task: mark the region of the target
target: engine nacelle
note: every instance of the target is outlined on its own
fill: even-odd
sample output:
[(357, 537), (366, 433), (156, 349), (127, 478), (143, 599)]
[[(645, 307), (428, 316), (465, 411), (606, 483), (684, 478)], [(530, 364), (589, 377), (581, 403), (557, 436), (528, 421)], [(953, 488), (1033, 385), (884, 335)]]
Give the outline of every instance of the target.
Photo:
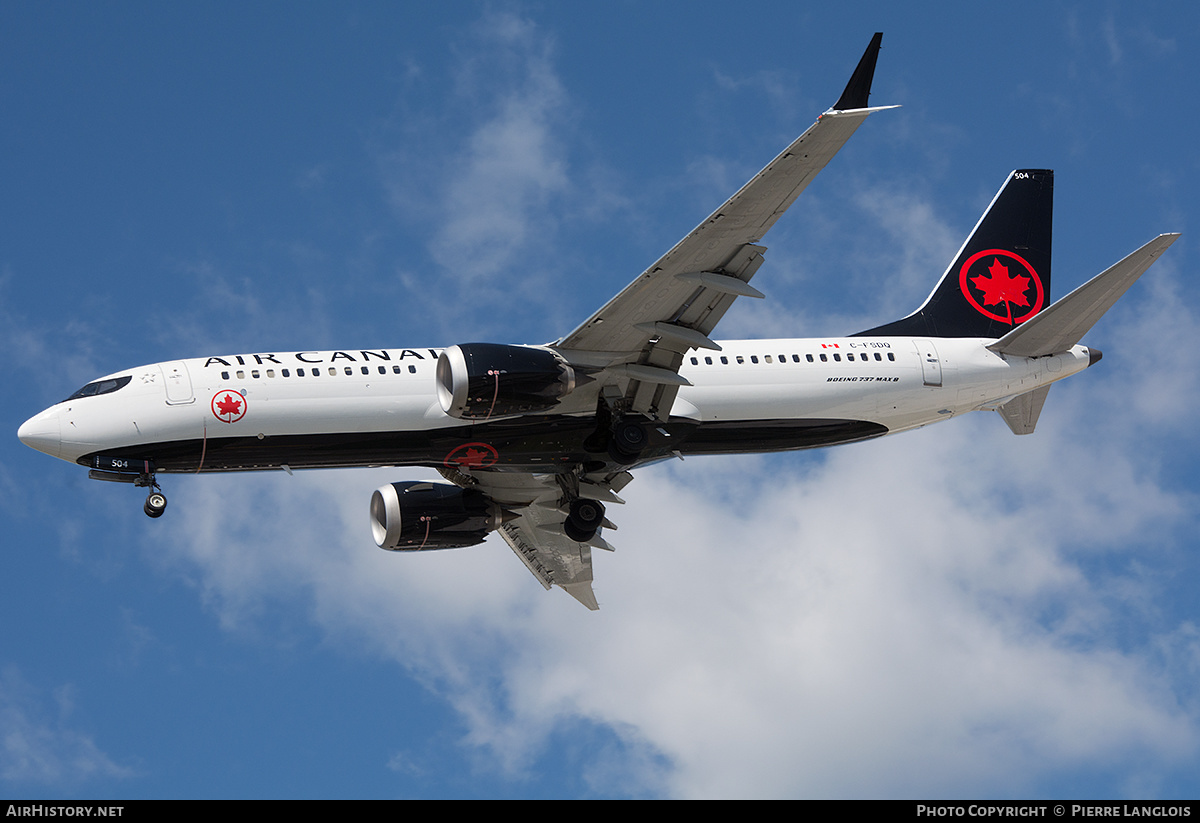
[(448, 347), (439, 357), (436, 371), (437, 393), (442, 408), (449, 415), (459, 419), (480, 420), (548, 410), (575, 388), (575, 371), (559, 355), (547, 349), (495, 344), (473, 343)]
[(401, 482), (382, 486), (374, 491), (369, 507), (373, 535), (378, 547), (394, 551), (410, 551), (466, 547), (483, 542), (488, 533), (496, 529), (504, 522), (506, 513), (480, 491), (461, 488), (453, 485), (424, 482)]

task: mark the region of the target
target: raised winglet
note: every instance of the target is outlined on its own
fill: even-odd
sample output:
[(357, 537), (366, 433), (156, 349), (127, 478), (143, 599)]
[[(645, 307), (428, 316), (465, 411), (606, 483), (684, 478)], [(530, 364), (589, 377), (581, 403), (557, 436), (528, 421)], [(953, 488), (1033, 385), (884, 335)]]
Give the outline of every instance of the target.
[(868, 99), (878, 56), (881, 46), (882, 33), (877, 31), (874, 35), (837, 103), (833, 106), (833, 110), (863, 109), (868, 108)]

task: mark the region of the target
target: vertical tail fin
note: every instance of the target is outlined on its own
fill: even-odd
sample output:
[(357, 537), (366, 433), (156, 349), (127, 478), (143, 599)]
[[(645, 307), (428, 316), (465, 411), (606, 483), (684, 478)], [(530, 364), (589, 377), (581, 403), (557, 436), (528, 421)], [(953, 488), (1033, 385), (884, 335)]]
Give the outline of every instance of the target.
[(1053, 197), (1053, 171), (1025, 169), (1012, 172), (922, 307), (908, 317), (862, 332), (858, 336), (907, 336), (1000, 338), (1050, 303), (1051, 246)]

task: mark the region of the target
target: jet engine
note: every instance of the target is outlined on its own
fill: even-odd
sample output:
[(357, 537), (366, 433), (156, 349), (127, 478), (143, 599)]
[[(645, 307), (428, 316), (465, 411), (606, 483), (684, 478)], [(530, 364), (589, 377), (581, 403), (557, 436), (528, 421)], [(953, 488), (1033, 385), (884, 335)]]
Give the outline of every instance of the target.
[(439, 357), (436, 370), (437, 393), (441, 406), (446, 413), (458, 419), (479, 420), (548, 410), (575, 388), (576, 379), (574, 370), (558, 355), (549, 349), (495, 344), (472, 343), (448, 347)]
[(511, 516), (480, 491), (445, 484), (425, 482), (401, 482), (382, 486), (373, 492), (370, 505), (371, 528), (378, 547), (394, 551), (410, 551), (466, 547), (483, 542), (488, 533), (496, 529)]

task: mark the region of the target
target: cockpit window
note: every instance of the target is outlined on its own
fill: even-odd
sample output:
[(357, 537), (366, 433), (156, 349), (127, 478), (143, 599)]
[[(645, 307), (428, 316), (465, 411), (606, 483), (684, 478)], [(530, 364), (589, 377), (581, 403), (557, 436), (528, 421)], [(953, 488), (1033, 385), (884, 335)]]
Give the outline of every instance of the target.
[(104, 379), (87, 384), (69, 397), (67, 401), (114, 392), (127, 385), (132, 380), (132, 375), (120, 376), (122, 377)]

